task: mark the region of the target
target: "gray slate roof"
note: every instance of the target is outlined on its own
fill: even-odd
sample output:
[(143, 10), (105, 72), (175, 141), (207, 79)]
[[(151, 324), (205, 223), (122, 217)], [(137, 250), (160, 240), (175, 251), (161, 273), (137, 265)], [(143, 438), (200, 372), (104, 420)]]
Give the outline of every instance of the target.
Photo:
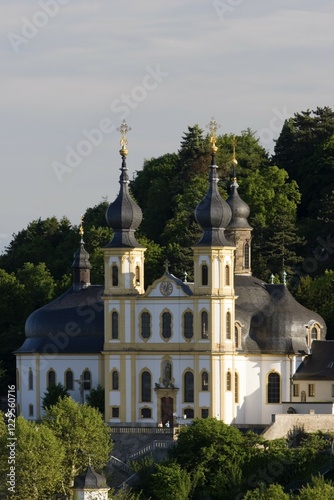
[(324, 341), (313, 340), (311, 347), (311, 354), (306, 357), (301, 364), (293, 377), (294, 380), (334, 380), (334, 341)]
[(306, 331), (305, 325), (314, 320), (323, 326), (321, 334), (324, 341), (326, 334), (325, 322), (321, 316), (299, 304), (284, 285), (273, 285), (264, 283), (256, 277), (235, 275), (235, 294), (239, 297), (236, 301), (236, 321), (241, 322), (243, 334), (242, 345), (243, 349), (249, 352), (276, 353), (297, 353), (301, 351), (307, 352)]
[(90, 286), (77, 291), (72, 288), (56, 299), (43, 307), (35, 311), (28, 317), (25, 327), (26, 340), (17, 353), (28, 352), (42, 352), (48, 354), (59, 353), (97, 353), (103, 349), (104, 335), (104, 307), (101, 298), (104, 288), (103, 286)]
[(78, 476), (74, 480), (74, 484), (73, 488), (88, 489), (103, 489), (108, 488), (105, 477), (103, 475), (96, 473), (94, 469), (89, 465), (84, 473)]

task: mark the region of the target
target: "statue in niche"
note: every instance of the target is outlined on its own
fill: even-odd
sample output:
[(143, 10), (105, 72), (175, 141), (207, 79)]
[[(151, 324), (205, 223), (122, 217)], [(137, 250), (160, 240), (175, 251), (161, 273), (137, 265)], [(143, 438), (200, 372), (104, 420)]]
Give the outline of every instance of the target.
[(163, 371), (163, 379), (162, 381), (165, 388), (169, 388), (172, 387), (172, 366), (170, 362), (168, 361), (167, 360), (164, 364)]

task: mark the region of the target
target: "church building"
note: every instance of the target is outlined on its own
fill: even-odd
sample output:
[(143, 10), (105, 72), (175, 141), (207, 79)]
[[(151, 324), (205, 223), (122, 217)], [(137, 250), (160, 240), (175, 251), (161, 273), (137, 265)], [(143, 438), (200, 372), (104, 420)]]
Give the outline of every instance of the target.
[(101, 385), (105, 390), (105, 421), (112, 425), (131, 425), (155, 426), (159, 423), (175, 425), (181, 422), (190, 423), (192, 418), (214, 417), (230, 424), (243, 425), (270, 424), (272, 414), (282, 413), (282, 402), (292, 401), (293, 377), (304, 357), (308, 354), (313, 340), (325, 341), (326, 331), (324, 320), (317, 314), (300, 305), (291, 295), (285, 284), (267, 284), (251, 275), (251, 241), (252, 229), (248, 223), (249, 207), (239, 196), (237, 180), (233, 180), (228, 200), (222, 199), (218, 189), (218, 168), (216, 164), (216, 136), (217, 124), (213, 118), (210, 123), (211, 137), (211, 163), (208, 169), (209, 187), (204, 199), (195, 207), (195, 218), (202, 230), (201, 238), (193, 243), (193, 283), (169, 273), (167, 262), (162, 276), (144, 289), (145, 249), (137, 242), (135, 232), (142, 220), (142, 210), (132, 198), (128, 187), (126, 122), (122, 122), (120, 189), (115, 201), (110, 204), (106, 213), (107, 224), (113, 229), (113, 237), (104, 250), (104, 285), (91, 285), (89, 256), (84, 247), (82, 230), (80, 246), (73, 259), (73, 286), (60, 297), (30, 315), (26, 323), (26, 340), (17, 353), (18, 402), (21, 414), (29, 419), (39, 419), (43, 413), (41, 402), (47, 388), (56, 383), (62, 383), (74, 399), (83, 403), (90, 389)]

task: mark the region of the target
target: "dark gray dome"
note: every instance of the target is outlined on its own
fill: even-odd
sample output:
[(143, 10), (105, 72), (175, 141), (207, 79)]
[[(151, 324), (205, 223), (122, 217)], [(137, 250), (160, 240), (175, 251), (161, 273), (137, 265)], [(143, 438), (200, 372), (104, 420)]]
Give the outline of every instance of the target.
[(103, 286), (90, 286), (76, 291), (73, 287), (50, 303), (35, 311), (28, 318), (25, 325), (26, 340), (23, 345), (17, 352), (44, 352), (50, 354), (62, 353), (99, 352), (103, 349), (104, 335), (104, 307), (101, 297), (104, 290)]
[(225, 202), (231, 207), (232, 216), (231, 220), (227, 227), (230, 229), (246, 229), (250, 229), (251, 227), (248, 222), (248, 217), (250, 213), (250, 209), (248, 205), (241, 199), (238, 193), (238, 185), (235, 179), (231, 186), (231, 193)]
[(196, 246), (231, 246), (231, 243), (225, 238), (224, 230), (230, 221), (232, 215), (230, 207), (222, 198), (218, 189), (218, 182), (217, 167), (214, 163), (214, 156), (210, 168), (209, 183), (209, 189), (205, 197), (197, 206), (195, 210), (195, 218), (204, 231), (202, 237)]
[(291, 353), (301, 351), (307, 352), (306, 325), (313, 320), (321, 325), (321, 338), (325, 341), (326, 333), (325, 321), (321, 316), (298, 303), (284, 285), (269, 285), (254, 277), (235, 275), (235, 294), (237, 294), (235, 319), (242, 325), (242, 347), (249, 352), (278, 353)]
[(120, 179), (120, 191), (115, 201), (108, 206), (106, 213), (106, 220), (109, 227), (113, 229), (114, 235), (107, 247), (142, 247), (136, 240), (134, 232), (139, 226), (142, 220), (142, 212), (140, 208), (132, 198), (129, 192), (128, 185), (129, 181), (127, 172), (126, 161), (123, 156)]
[(94, 469), (90, 466), (88, 466), (86, 471), (82, 474), (74, 478), (74, 488), (87, 489), (106, 489), (107, 487), (106, 479), (103, 475), (96, 473)]

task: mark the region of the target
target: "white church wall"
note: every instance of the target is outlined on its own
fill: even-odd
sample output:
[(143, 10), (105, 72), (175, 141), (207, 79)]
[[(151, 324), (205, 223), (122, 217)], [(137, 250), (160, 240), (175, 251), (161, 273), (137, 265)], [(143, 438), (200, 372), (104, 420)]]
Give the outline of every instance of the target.
[[(89, 370), (91, 374), (91, 388), (95, 388), (100, 383), (99, 378), (99, 359), (98, 355), (82, 355), (78, 356), (68, 355), (43, 355), (22, 356), (18, 356), (18, 362), (20, 377), (20, 389), (19, 400), (21, 412), (25, 418), (34, 419), (40, 418), (44, 413), (42, 409), (42, 399), (47, 389), (47, 379), (49, 370), (54, 370), (56, 374), (56, 382), (65, 385), (65, 372), (72, 369), (74, 382), (74, 390), (68, 390), (71, 397), (78, 402), (82, 402), (80, 391), (80, 384), (75, 380), (80, 380), (80, 377), (85, 369)], [(28, 390), (28, 379), (29, 367), (33, 372), (33, 390)], [(29, 415), (29, 405), (33, 404), (33, 415)], [(83, 392), (84, 399), (90, 391), (87, 390)]]

